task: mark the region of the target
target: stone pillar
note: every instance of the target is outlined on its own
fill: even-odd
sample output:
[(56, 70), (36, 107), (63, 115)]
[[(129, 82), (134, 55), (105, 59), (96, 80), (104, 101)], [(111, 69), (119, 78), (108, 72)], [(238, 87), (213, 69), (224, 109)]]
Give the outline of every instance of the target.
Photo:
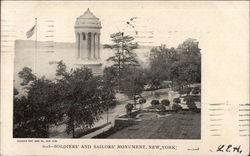
[(76, 58), (79, 59), (80, 57), (80, 47), (79, 34), (78, 32), (75, 33), (76, 39)]
[(87, 51), (87, 39), (86, 35), (88, 35), (84, 32), (81, 32), (81, 40), (80, 38), (81, 42), (81, 58), (84, 59), (88, 58)]
[(91, 33), (91, 59), (95, 58), (94, 57), (95, 49), (94, 34), (94, 33)]
[(92, 46), (91, 41), (92, 39), (91, 38), (91, 34), (89, 31), (87, 34), (87, 53), (88, 59), (91, 59), (91, 52)]
[(98, 42), (98, 36), (100, 35), (96, 33), (95, 36), (95, 59), (98, 59), (99, 58), (98, 51), (98, 47), (99, 43)]
[(98, 59), (100, 59), (100, 34), (98, 34), (98, 40), (97, 38), (98, 42), (97, 40), (98, 44)]
[(81, 32), (78, 33), (79, 35), (78, 39), (79, 37), (79, 59), (83, 58), (82, 57), (82, 49), (83, 51), (81, 36), (82, 38), (82, 36)]

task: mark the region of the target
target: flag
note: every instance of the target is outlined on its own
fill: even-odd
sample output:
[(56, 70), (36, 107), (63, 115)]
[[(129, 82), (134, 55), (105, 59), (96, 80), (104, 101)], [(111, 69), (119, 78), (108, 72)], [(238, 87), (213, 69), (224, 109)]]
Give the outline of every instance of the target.
[(36, 25), (34, 25), (30, 30), (26, 32), (26, 37), (28, 38), (32, 37), (32, 36), (34, 33), (34, 31), (36, 27)]

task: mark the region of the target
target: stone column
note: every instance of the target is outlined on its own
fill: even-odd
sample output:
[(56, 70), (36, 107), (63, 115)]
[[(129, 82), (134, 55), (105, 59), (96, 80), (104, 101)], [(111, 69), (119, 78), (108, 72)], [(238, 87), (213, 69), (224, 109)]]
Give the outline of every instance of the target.
[(94, 57), (95, 49), (94, 34), (94, 33), (91, 33), (91, 59), (95, 58)]
[(86, 40), (87, 38), (87, 55), (88, 59), (91, 59), (91, 48), (92, 50), (91, 46), (92, 48), (91, 39), (91, 34), (92, 33), (88, 32), (86, 38), (87, 36)]
[(98, 38), (99, 34), (97, 32), (95, 35), (95, 59), (98, 59), (99, 58), (98, 51)]
[(79, 37), (79, 33), (77, 32), (75, 33), (76, 39), (76, 57), (77, 59), (80, 58), (80, 46)]
[(82, 59), (86, 59), (88, 57), (87, 52), (87, 39), (86, 35), (88, 35), (84, 32), (81, 32), (81, 40), (80, 38), (81, 42), (81, 57)]
[(100, 34), (98, 34), (98, 42), (97, 40), (98, 44), (98, 59), (100, 59)]
[(79, 33), (79, 59), (83, 58), (82, 57), (82, 39), (81, 41), (82, 35), (80, 31)]

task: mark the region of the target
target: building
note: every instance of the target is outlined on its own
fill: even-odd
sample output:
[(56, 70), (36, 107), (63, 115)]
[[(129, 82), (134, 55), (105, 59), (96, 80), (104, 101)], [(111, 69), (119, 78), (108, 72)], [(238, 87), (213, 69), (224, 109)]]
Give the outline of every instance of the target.
[[(74, 30), (75, 30), (75, 42), (67, 43), (63, 42), (39, 41), (37, 43), (37, 53), (35, 53), (35, 41), (29, 40), (16, 40), (15, 43), (14, 70), (14, 81), (16, 89), (20, 89), (20, 83), (21, 81), (17, 73), (22, 70), (24, 67), (28, 67), (32, 69), (38, 77), (44, 76), (49, 79), (54, 80), (57, 66), (57, 62), (62, 61), (66, 64), (68, 69), (75, 68), (83, 66), (91, 68), (94, 75), (98, 75), (102, 74), (104, 67), (112, 64), (112, 62), (108, 62), (106, 61), (109, 57), (114, 55), (113, 51), (109, 49), (104, 49), (101, 43), (100, 37), (102, 28), (100, 20), (88, 9), (83, 14), (76, 19)], [(141, 48), (134, 50), (138, 57), (138, 61), (142, 64), (148, 61), (148, 53), (152, 47), (144, 46), (139, 47)]]
[(97, 75), (101, 75), (102, 73), (102, 65), (100, 57), (100, 40), (101, 28), (102, 28), (100, 20), (88, 9), (84, 13), (84, 14), (78, 17), (75, 23), (75, 27), (76, 45), (76, 64), (74, 65), (81, 66), (85, 66), (91, 68), (94, 74)]

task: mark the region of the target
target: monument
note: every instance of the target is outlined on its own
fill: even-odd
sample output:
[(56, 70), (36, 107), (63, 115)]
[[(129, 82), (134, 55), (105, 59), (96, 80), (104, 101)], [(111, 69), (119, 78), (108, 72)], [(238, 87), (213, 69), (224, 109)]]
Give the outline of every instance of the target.
[(102, 64), (100, 54), (100, 31), (102, 27), (99, 18), (97, 18), (88, 8), (84, 13), (84, 14), (78, 17), (75, 23), (75, 27), (76, 47), (76, 60), (75, 65), (78, 66), (85, 66), (92, 69), (94, 75), (101, 75), (102, 73)]

